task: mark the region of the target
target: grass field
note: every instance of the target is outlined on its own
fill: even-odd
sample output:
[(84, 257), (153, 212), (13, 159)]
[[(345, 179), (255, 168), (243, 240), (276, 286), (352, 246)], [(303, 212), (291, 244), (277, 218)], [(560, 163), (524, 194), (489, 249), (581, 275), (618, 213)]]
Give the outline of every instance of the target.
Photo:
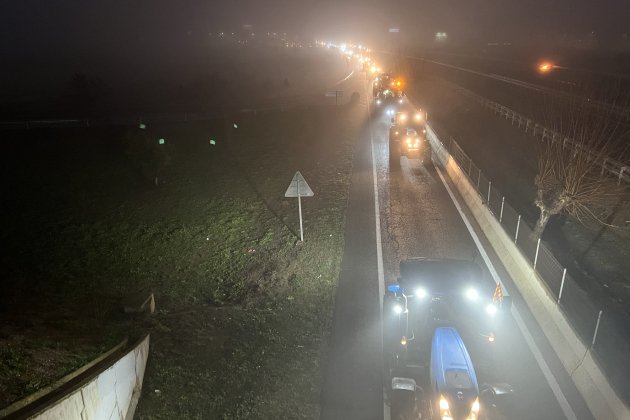
[[(5, 154), (3, 188), (11, 198), (3, 208), (4, 218), (12, 221), (2, 233), (4, 242), (13, 245), (10, 253), (3, 255), (3, 306), (7, 321), (0, 336), (0, 354), (11, 363), (0, 366), (0, 405), (5, 405), (72, 370), (125, 337), (151, 331), (151, 351), (137, 418), (317, 418), (323, 345), (330, 327), (334, 295), (343, 249), (343, 229), (354, 136), (364, 116), (358, 107), (348, 106), (339, 108), (321, 107), (238, 117), (238, 128), (225, 133), (232, 120), (148, 128), (151, 136), (164, 138), (169, 163), (160, 174), (161, 185), (156, 188), (125, 152), (124, 133), (85, 131), (28, 134), (10, 143), (11, 153)], [(297, 200), (284, 198), (284, 193), (295, 171), (300, 170), (316, 193), (314, 198), (303, 199), (305, 243), (298, 242)], [(129, 317), (122, 314), (121, 299), (134, 292), (155, 292), (158, 313), (151, 317)], [(42, 359), (50, 362), (42, 376)]]

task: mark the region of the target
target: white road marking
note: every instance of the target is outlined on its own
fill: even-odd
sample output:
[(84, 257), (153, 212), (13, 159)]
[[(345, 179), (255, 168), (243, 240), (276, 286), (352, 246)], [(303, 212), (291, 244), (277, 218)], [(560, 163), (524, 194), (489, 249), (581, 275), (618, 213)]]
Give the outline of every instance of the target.
[(346, 77), (335, 83), (335, 86), (337, 86), (349, 79), (349, 78), (353, 76), (354, 72), (354, 70), (352, 70)]
[[(366, 84), (364, 84), (367, 103), (368, 124), (370, 136), (371, 155), (372, 161), (372, 169), (374, 192), (375, 226), (375, 230), (377, 257), (377, 268), (380, 314), (381, 325), (380, 332), (380, 336), (382, 337), (383, 302), (382, 298), (384, 295), (384, 276), (382, 250), (381, 235), (380, 212), (378, 189), (378, 180), (377, 175), (372, 124), (370, 116), (370, 103), (368, 95), (368, 89)], [(391, 420), (390, 408), (386, 403), (386, 396), (384, 390), (383, 401), (383, 416), (384, 420)], [(382, 350), (382, 340), (381, 342), (381, 352)], [(367, 75), (366, 80), (367, 83)]]
[[(521, 316), (516, 306), (512, 304), (511, 312), (527, 344), (559, 404), (565, 416), (569, 420), (577, 420), (576, 415), (562, 391), (554, 375), (550, 369)], [(502, 284), (496, 270), (467, 217), (462, 210), (461, 206), (455, 197), (447, 183), (440, 169), (436, 166), (438, 174), (469, 232), (473, 240), (484, 260), (495, 282)]]

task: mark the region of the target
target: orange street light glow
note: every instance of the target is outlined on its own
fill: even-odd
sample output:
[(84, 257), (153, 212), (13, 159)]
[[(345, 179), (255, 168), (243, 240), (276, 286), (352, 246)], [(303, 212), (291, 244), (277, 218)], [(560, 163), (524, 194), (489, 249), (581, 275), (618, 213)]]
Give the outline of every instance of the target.
[(538, 67), (538, 71), (541, 73), (549, 73), (554, 67), (552, 63), (548, 62), (542, 62)]

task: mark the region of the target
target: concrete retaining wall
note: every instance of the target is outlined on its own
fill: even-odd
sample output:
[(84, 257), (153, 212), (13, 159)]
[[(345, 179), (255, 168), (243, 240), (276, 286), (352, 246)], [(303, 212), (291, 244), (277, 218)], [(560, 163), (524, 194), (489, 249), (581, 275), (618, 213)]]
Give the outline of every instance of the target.
[(533, 268), (486, 206), (473, 185), (461, 170), (432, 129), (427, 126), (427, 134), (439, 162), (446, 170), (488, 240), (513, 280), (522, 296), (565, 368), (570, 374), (575, 384), (595, 417), (599, 419), (609, 419), (630, 420), (630, 411), (619, 398), (590, 353), (590, 349), (582, 342), (565, 317)]
[(92, 363), (63, 379), (53, 386), (14, 404), (0, 412), (0, 418), (26, 418), (38, 420), (73, 420), (132, 420), (140, 394), (149, 350), (149, 334), (131, 350), (117, 354), (118, 348), (109, 352), (96, 363)]

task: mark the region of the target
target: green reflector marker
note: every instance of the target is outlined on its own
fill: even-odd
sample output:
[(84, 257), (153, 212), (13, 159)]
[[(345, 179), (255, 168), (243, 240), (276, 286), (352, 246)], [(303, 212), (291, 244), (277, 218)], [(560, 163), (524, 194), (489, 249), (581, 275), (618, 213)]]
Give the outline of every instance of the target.
[(213, 139), (212, 139), (209, 141), (211, 145), (216, 145), (216, 141)]
[(165, 144), (165, 140), (164, 138), (160, 138), (159, 140), (159, 144), (161, 145)]
[(234, 128), (238, 128), (238, 126), (235, 122), (233, 125)]
[(139, 126), (139, 128), (143, 130), (146, 129), (146, 125), (144, 123), (140, 123)]

